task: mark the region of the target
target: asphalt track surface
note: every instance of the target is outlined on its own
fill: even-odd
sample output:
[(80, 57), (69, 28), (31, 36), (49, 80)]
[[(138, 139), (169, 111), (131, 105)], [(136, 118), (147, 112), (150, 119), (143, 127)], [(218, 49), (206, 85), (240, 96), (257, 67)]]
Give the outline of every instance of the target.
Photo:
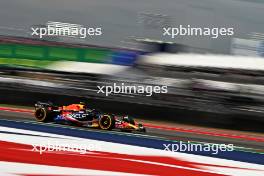
[[(176, 128), (180, 126), (176, 124), (172, 124), (174, 128), (163, 128), (159, 126), (155, 125), (147, 125), (147, 131), (146, 135), (156, 138), (161, 138), (167, 140), (188, 142), (186, 141), (195, 142), (213, 143), (220, 144), (232, 144), (236, 147), (242, 147), (249, 151), (256, 152), (264, 153), (264, 134), (256, 133), (242, 133), (238, 131), (229, 131), (221, 130), (220, 133), (218, 129), (217, 132), (212, 132), (212, 130), (208, 130), (204, 129), (200, 130), (194, 130), (184, 129), (184, 127)], [(0, 119), (14, 120), (17, 121), (35, 122), (34, 117), (32, 113), (26, 111), (19, 112), (4, 110), (0, 108)], [(79, 127), (74, 127), (70, 126), (69, 128), (81, 128)], [(97, 128), (93, 130), (98, 130)], [(122, 134), (123, 132), (119, 132)]]

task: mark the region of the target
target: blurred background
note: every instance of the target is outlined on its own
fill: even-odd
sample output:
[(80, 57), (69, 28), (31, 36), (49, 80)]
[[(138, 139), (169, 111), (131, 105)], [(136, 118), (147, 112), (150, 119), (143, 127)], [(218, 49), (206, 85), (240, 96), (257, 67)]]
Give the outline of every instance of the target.
[[(128, 113), (136, 117), (154, 120), (188, 123), (254, 131), (263, 131), (264, 113), (264, 30), (264, 2), (259, 0), (151, 0), (131, 1), (127, 0), (45, 0), (1, 0), (0, 5), (0, 104), (11, 104), (27, 106), (31, 106), (37, 101), (51, 101), (57, 104), (66, 104), (86, 101), (94, 108), (99, 108), (105, 111), (119, 113)], [(77, 24), (87, 28), (92, 27), (100, 27), (104, 33), (100, 36), (89, 36), (84, 39), (62, 36), (45, 36), (41, 39), (32, 35), (31, 27), (46, 27), (53, 22), (63, 23), (66, 28), (73, 24)], [(167, 26), (176, 27), (180, 25), (190, 25), (194, 27), (219, 27), (234, 28), (234, 36), (220, 36), (216, 39), (204, 36), (178, 36), (174, 39), (164, 36), (162, 28)], [(155, 94), (150, 97), (140, 94), (111, 94), (108, 98), (103, 94), (97, 94), (97, 86), (110, 85), (115, 82), (130, 85), (168, 85), (168, 94)]]

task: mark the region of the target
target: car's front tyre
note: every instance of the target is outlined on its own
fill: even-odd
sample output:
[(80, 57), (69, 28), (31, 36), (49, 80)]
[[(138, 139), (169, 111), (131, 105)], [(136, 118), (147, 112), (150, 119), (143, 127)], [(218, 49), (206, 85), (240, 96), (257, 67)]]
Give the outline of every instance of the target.
[(46, 109), (48, 108), (36, 108), (35, 111), (34, 115), (37, 121), (42, 122), (48, 122), (50, 119), (50, 114), (48, 110)]
[(109, 115), (102, 115), (99, 120), (99, 127), (104, 130), (110, 130), (114, 128), (115, 126), (115, 120), (113, 116)]

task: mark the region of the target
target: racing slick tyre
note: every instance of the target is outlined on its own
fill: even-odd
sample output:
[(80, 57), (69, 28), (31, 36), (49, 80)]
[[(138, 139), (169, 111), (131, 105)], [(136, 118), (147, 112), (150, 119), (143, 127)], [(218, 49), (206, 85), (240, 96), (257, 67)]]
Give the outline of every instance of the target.
[(110, 130), (114, 128), (115, 126), (115, 120), (113, 116), (109, 115), (103, 115), (99, 120), (99, 127), (104, 130)]
[(46, 109), (48, 108), (36, 108), (35, 111), (34, 115), (35, 115), (36, 120), (40, 122), (48, 122), (50, 119), (50, 114), (48, 110)]
[(139, 129), (140, 127), (140, 132), (146, 133), (146, 129), (145, 126), (144, 128), (142, 124), (138, 124)]

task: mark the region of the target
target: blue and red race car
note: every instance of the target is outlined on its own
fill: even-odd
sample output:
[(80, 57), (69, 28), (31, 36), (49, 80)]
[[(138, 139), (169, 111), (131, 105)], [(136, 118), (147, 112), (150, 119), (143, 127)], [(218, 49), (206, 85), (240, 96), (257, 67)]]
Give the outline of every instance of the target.
[(35, 112), (34, 114), (37, 121), (42, 122), (55, 122), (64, 124), (81, 126), (88, 127), (97, 128), (105, 130), (119, 129), (122, 131), (128, 131), (126, 132), (133, 131), (146, 132), (145, 128), (142, 124), (138, 123), (132, 118), (128, 116), (118, 116), (111, 114), (104, 113), (98, 110), (92, 109), (88, 109), (85, 103), (73, 104), (68, 105), (59, 107), (55, 106), (51, 103), (36, 102), (35, 107)]

